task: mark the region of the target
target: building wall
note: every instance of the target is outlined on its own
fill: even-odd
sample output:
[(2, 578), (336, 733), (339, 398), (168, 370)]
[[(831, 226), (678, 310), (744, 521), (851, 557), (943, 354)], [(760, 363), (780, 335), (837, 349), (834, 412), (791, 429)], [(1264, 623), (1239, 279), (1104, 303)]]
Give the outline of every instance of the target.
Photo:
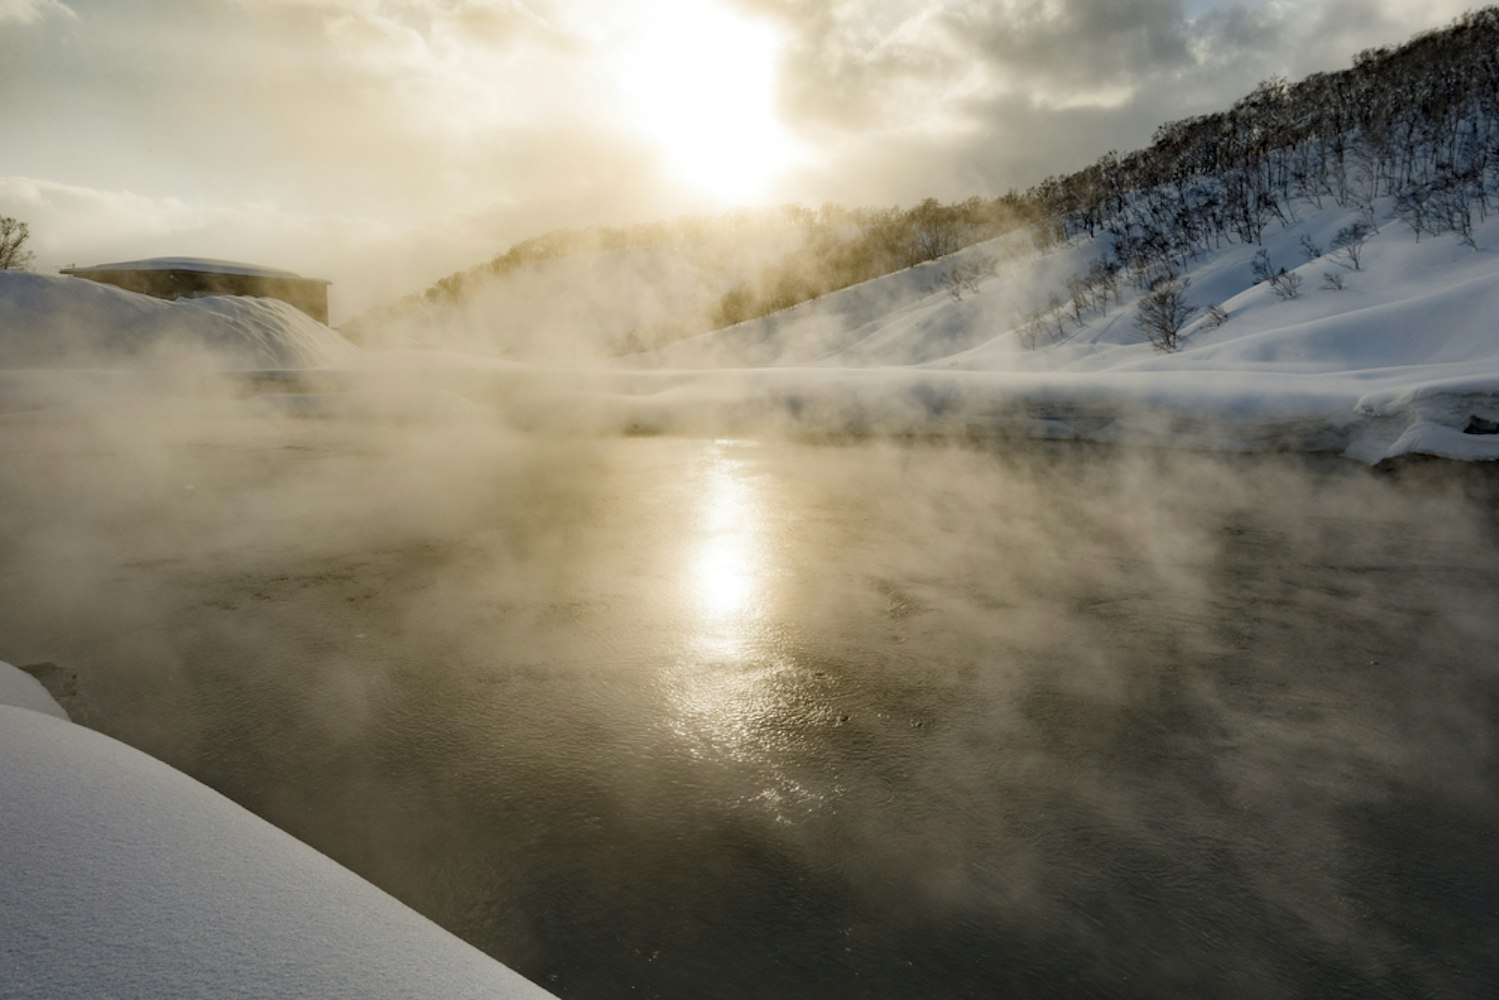
[(141, 270), (75, 272), (74, 276), (112, 285), (131, 291), (166, 299), (172, 299), (212, 294), (242, 295), (273, 298), (287, 302), (323, 324), (328, 322), (328, 300), (327, 283), (317, 280), (258, 276), (182, 270)]

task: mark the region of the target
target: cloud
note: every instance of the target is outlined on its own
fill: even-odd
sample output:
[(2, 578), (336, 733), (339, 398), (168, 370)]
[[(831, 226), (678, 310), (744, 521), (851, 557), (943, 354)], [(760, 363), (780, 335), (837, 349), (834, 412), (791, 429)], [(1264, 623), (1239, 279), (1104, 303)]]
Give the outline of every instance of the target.
[(206, 254), (221, 252), (227, 239), (213, 235), (226, 227), (277, 234), (276, 239), (294, 246), (298, 235), (314, 230), (342, 229), (352, 239), (369, 239), (392, 233), (389, 227), (370, 219), (307, 216), (282, 211), (266, 204), (199, 204), (176, 198), (146, 196), (127, 191), (108, 191), (32, 178), (0, 176), (0, 211), (40, 220), (32, 226), (36, 250), (40, 256), (59, 261), (80, 251), (71, 248), (83, 247), (95, 254), (118, 252), (152, 253), (162, 240), (188, 240), (198, 244), (192, 252)]
[[(7, 172), (106, 189), (122, 188), (196, 201), (267, 201), (304, 214), (370, 214), (409, 224), (484, 207), (554, 173), (572, 176), (570, 163), (542, 169), (517, 149), (527, 143), (538, 153), (556, 145), (535, 138), (592, 131), (595, 153), (619, 147), (608, 122), (594, 114), (598, 102), (577, 32), (555, 24), (536, 6), (491, 2), (374, 2), (370, 0), (221, 0), (183, 4), (146, 19), (123, 4), (76, 0), (79, 24), (22, 40), (0, 35), (0, 133), (8, 136)], [(637, 173), (633, 165), (598, 163), (600, 187)], [(520, 169), (520, 175), (489, 172), (498, 163)], [(475, 190), (454, 186), (465, 179), (482, 182)]]
[(0, 0), (0, 25), (12, 22), (24, 25), (32, 24), (45, 17), (53, 15), (76, 19), (76, 13), (60, 0)]
[(393, 74), (444, 74), (478, 56), (509, 53), (526, 44), (565, 52), (578, 49), (577, 31), (552, 4), (528, 3), (517, 0), (217, 0), (272, 19), (313, 17), (321, 22), (332, 53), (351, 65)]
[(1344, 66), (1364, 47), (1401, 42), (1418, 31), (1443, 25), (1466, 10), (1467, 0), (1436, 0), (1418, 7), (1393, 0), (1310, 0), (1302, 3), (1165, 0), (734, 0), (740, 8), (777, 21), (790, 37), (781, 69), (780, 107), (793, 128), (830, 153), (818, 172), (801, 177), (803, 190), (825, 189), (843, 177), (842, 190), (883, 191), (909, 202), (928, 194), (997, 193), (1010, 185), (1025, 187), (1049, 173), (1076, 169), (1111, 148), (1137, 148), (1165, 121), (1227, 107), (1262, 80), (1277, 75), (1299, 77)]
[[(555, 227), (629, 221), (636, 216), (622, 213), (622, 204), (646, 218), (669, 217), (681, 210), (648, 152), (628, 142), (586, 131), (557, 130), (532, 134), (512, 146), (493, 151), (484, 168), (454, 166), (443, 176), (452, 185), (484, 192), (465, 208), (422, 223), (371, 214), (289, 210), (273, 201), (226, 197), (185, 198), (92, 187), (21, 176), (0, 176), (0, 213), (28, 222), (38, 271), (48, 272), (64, 266), (160, 256), (200, 256), (267, 264), (333, 280), (332, 309), (335, 324), (370, 306), (423, 289), (439, 277), (489, 259), (512, 243)], [(508, 178), (527, 195), (506, 197), (464, 170)], [(598, 159), (614, 166), (607, 184), (585, 166)]]
[(1090, 102), (1078, 98), (1083, 95), (1123, 91), (1133, 93), (1143, 80), (1181, 71), (1193, 66), (1188, 24), (1180, 0), (1070, 0), (1064, 3), (969, 3), (952, 8), (941, 21), (959, 58), (985, 63), (992, 86), (1032, 94), (1039, 103), (1063, 106)]
[(119, 191), (109, 191), (30, 178), (0, 176), (0, 213), (27, 220), (32, 234), (31, 247), (37, 255), (37, 270), (45, 272), (63, 266), (159, 256), (203, 256), (272, 264), (318, 276), (349, 280), (348, 260), (400, 239), (400, 231), (376, 219), (293, 214), (264, 203), (212, 204)]

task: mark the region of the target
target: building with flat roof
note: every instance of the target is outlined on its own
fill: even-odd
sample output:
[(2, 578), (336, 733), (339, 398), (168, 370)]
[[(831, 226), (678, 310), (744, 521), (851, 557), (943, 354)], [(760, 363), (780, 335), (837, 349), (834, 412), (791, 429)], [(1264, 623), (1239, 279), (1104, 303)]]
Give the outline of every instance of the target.
[(131, 291), (166, 299), (189, 298), (210, 295), (241, 295), (272, 298), (287, 302), (323, 324), (328, 322), (328, 280), (300, 276), (292, 272), (249, 264), (200, 258), (154, 258), (143, 260), (61, 269), (64, 274), (112, 285)]

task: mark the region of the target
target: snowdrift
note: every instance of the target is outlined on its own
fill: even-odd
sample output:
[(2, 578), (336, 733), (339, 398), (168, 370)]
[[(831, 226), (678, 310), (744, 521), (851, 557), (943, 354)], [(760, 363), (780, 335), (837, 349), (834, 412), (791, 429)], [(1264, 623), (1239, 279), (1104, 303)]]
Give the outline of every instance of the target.
[(0, 900), (0, 994), (8, 998), (109, 997), (202, 998), (266, 997), (387, 998), (472, 997), (505, 1000), (543, 1000), (551, 996), (322, 855), (172, 768), (103, 735), (54, 717), (63, 713), (34, 679), (0, 662)]
[(43, 685), (36, 678), (4, 662), (0, 662), (0, 706), (10, 706), (22, 708), (48, 715), (64, 720), (68, 719), (67, 713), (51, 696)]
[(279, 300), (229, 296), (167, 301), (76, 278), (0, 271), (0, 368), (176, 369), (185, 368), (208, 370), (307, 368), (351, 364), (359, 350), (329, 328)]

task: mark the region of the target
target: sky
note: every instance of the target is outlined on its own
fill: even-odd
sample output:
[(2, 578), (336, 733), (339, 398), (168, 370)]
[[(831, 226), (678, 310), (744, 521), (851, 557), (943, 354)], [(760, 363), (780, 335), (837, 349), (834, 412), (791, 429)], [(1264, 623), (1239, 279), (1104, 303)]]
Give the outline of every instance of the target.
[(1107, 150), (1139, 148), (1161, 122), (1224, 108), (1263, 79), (1341, 68), (1359, 51), (1445, 24), (1475, 4), (1466, 0), (860, 0), (0, 0), (0, 213), (29, 223), (38, 270), (160, 255), (218, 257), (280, 266), (332, 279), (334, 321), (496, 255), (513, 242), (558, 227), (642, 222), (745, 205), (891, 205), (1003, 193), (1085, 165)]

